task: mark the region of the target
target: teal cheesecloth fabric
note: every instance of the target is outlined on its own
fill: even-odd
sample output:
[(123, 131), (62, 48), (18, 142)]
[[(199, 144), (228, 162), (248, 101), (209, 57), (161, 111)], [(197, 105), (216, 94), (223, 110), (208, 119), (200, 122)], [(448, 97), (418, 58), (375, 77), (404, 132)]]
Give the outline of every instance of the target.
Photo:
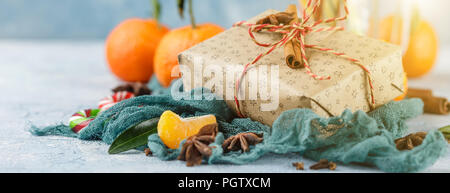
[(264, 132), (270, 128), (258, 122), (254, 122), (249, 119), (237, 119), (233, 120), (234, 115), (223, 100), (216, 100), (215, 95), (206, 90), (201, 88), (195, 89), (190, 92), (193, 99), (201, 99), (199, 100), (174, 100), (171, 94), (171, 89), (175, 90), (183, 94), (182, 84), (180, 80), (173, 83), (170, 88), (165, 89), (160, 86), (156, 79), (152, 79), (149, 86), (153, 93), (152, 95), (142, 96), (123, 101), (115, 105), (102, 113), (85, 128), (77, 134), (73, 132), (67, 125), (61, 124), (45, 127), (37, 127), (32, 125), (30, 131), (33, 134), (38, 136), (51, 135), (58, 135), (70, 137), (75, 137), (85, 140), (101, 140), (110, 145), (118, 135), (128, 128), (146, 120), (160, 116), (165, 110), (170, 110), (178, 114), (183, 117), (199, 116), (209, 114), (215, 115), (220, 127), (220, 130), (228, 136), (234, 135), (243, 132)]
[[(158, 117), (166, 110), (171, 110), (184, 117), (197, 116), (207, 114), (214, 114), (218, 120), (220, 132), (211, 146), (220, 147), (225, 138), (243, 132), (251, 132), (264, 133), (264, 142), (251, 147), (250, 153), (233, 152), (224, 153), (221, 148), (213, 148), (213, 154), (204, 160), (210, 164), (222, 163), (245, 164), (254, 161), (267, 153), (285, 154), (295, 152), (313, 160), (326, 159), (342, 163), (362, 163), (374, 165), (386, 172), (415, 172), (420, 171), (431, 165), (446, 152), (447, 143), (442, 134), (437, 131), (429, 132), (422, 144), (410, 151), (398, 151), (393, 140), (404, 135), (407, 131), (406, 120), (417, 116), (423, 113), (423, 102), (418, 99), (411, 99), (389, 103), (367, 114), (361, 111), (353, 113), (347, 109), (340, 116), (329, 118), (323, 118), (308, 109), (294, 109), (282, 113), (271, 128), (260, 123), (246, 119), (236, 118), (232, 112), (222, 100), (216, 100), (208, 90), (202, 89), (195, 89), (189, 93), (194, 97), (199, 97), (203, 100), (174, 100), (170, 93), (171, 89), (182, 92), (181, 81), (175, 81), (169, 89), (161, 89), (154, 80), (149, 85), (155, 94), (148, 96), (142, 96), (123, 101), (104, 112), (78, 134), (73, 133), (68, 126), (62, 124), (40, 128), (35, 126), (31, 126), (31, 132), (36, 135), (60, 135), (79, 138), (86, 140), (101, 140), (110, 145), (118, 135), (131, 126), (154, 117)], [(163, 160), (174, 160), (179, 154), (181, 149), (168, 149), (162, 142), (157, 134), (149, 135), (148, 146), (154, 155)]]

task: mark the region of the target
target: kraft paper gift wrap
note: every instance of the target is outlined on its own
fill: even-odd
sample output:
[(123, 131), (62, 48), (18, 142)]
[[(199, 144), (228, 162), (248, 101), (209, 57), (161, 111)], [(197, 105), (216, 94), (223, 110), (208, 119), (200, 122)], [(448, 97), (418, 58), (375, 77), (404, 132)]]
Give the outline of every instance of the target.
[[(320, 115), (327, 116), (340, 115), (346, 108), (354, 111), (361, 110), (366, 112), (370, 111), (370, 89), (366, 74), (361, 67), (347, 60), (331, 54), (314, 50), (306, 50), (312, 71), (319, 75), (330, 75), (332, 80), (315, 80), (307, 74), (305, 69), (291, 69), (285, 64), (284, 49), (280, 48), (264, 57), (251, 67), (241, 84), (239, 98), (242, 115), (270, 126), (283, 111), (295, 108), (309, 108)], [(225, 100), (229, 107), (235, 110), (234, 92), (235, 82), (242, 72), (244, 65), (250, 62), (259, 54), (270, 48), (257, 46), (249, 36), (247, 27), (240, 26), (231, 28), (222, 33), (191, 48), (179, 55), (180, 71), (182, 75), (185, 91), (201, 86), (210, 89)], [(381, 106), (402, 94), (404, 71), (402, 65), (402, 53), (400, 47), (377, 40), (344, 31), (328, 32), (310, 33), (305, 38), (306, 44), (314, 44), (341, 52), (360, 61), (372, 74), (374, 89), (375, 107)], [(254, 33), (258, 41), (266, 43), (272, 43), (281, 39), (281, 35), (267, 32)], [(268, 15), (279, 12), (274, 10), (269, 10), (247, 21), (253, 23)]]

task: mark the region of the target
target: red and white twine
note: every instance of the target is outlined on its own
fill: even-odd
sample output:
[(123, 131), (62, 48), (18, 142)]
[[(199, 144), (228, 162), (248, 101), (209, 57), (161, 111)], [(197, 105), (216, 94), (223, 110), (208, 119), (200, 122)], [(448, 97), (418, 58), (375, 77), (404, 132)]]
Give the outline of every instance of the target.
[[(243, 21), (235, 23), (233, 26), (245, 26), (249, 27), (248, 32), (252, 40), (259, 46), (271, 48), (267, 51), (260, 54), (251, 62), (245, 65), (242, 73), (235, 83), (235, 89), (234, 98), (238, 116), (244, 117), (242, 113), (241, 113), (239, 101), (237, 96), (239, 92), (241, 80), (246, 75), (249, 66), (254, 64), (260, 60), (263, 57), (269, 54), (276, 49), (284, 46), (288, 42), (292, 40), (297, 40), (299, 43), (302, 56), (302, 61), (308, 75), (317, 80), (330, 80), (331, 76), (321, 76), (314, 73), (311, 69), (305, 51), (306, 48), (318, 50), (324, 52), (330, 53), (348, 60), (361, 67), (365, 72), (367, 76), (370, 88), (371, 108), (373, 108), (375, 104), (374, 94), (374, 89), (370, 71), (357, 59), (355, 59), (342, 53), (329, 48), (324, 48), (317, 45), (306, 45), (305, 42), (304, 37), (309, 33), (328, 31), (341, 31), (345, 29), (342, 27), (323, 27), (317, 28), (318, 24), (323, 24), (346, 20), (349, 13), (347, 5), (347, 0), (343, 0), (344, 4), (345, 15), (341, 17), (332, 18), (324, 20), (318, 20), (308, 26), (308, 22), (318, 9), (318, 8), (322, 0), (316, 0), (316, 4), (312, 5), (312, 0), (308, 0), (307, 6), (303, 9), (303, 17), (300, 22), (289, 25), (254, 24)], [(280, 41), (269, 44), (262, 43), (256, 40), (253, 31), (260, 31), (262, 30), (282, 34), (284, 34)], [(306, 10), (313, 10), (308, 14)]]

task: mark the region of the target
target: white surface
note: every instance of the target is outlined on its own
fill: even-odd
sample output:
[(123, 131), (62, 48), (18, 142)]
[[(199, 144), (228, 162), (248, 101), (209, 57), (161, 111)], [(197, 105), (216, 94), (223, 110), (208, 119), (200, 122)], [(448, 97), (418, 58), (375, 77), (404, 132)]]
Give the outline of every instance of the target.
[[(27, 130), (31, 123), (43, 126), (67, 121), (70, 115), (80, 109), (95, 107), (99, 99), (110, 93), (110, 89), (119, 83), (110, 73), (104, 61), (103, 42), (62, 42), (0, 41), (0, 172), (329, 172), (328, 170), (314, 171), (309, 170), (297, 171), (291, 166), (291, 162), (304, 161), (306, 166), (313, 164), (310, 160), (304, 159), (297, 154), (281, 155), (269, 154), (252, 164), (244, 165), (205, 165), (189, 168), (184, 166), (184, 162), (178, 161), (161, 161), (153, 157), (146, 157), (143, 153), (132, 151), (119, 155), (107, 155), (108, 146), (100, 142), (84, 141), (70, 138), (50, 136), (46, 137), (34, 137)], [(431, 74), (419, 80), (410, 81), (411, 86), (416, 87), (433, 88), (438, 95), (450, 98), (450, 48), (441, 52), (440, 59), (437, 66)], [(411, 128), (411, 132), (430, 129), (434, 129), (450, 124), (450, 116), (424, 115), (408, 122)], [(446, 156), (424, 172), (450, 172), (450, 151)], [(354, 165), (338, 165), (337, 172), (381, 172), (377, 169)]]

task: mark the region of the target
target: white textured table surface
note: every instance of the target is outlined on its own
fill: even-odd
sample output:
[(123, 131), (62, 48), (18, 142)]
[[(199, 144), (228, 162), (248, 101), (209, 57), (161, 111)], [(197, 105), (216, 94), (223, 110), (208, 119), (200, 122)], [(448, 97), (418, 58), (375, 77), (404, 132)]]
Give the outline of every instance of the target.
[[(281, 155), (269, 154), (252, 164), (244, 165), (205, 165), (189, 168), (184, 166), (184, 162), (176, 161), (161, 161), (153, 157), (147, 157), (136, 151), (132, 151), (118, 155), (107, 155), (108, 146), (100, 142), (85, 141), (69, 138), (52, 136), (48, 137), (35, 137), (26, 131), (31, 123), (44, 126), (66, 121), (70, 115), (80, 109), (88, 108), (96, 106), (98, 100), (110, 93), (110, 89), (119, 83), (109, 72), (104, 61), (103, 42), (19, 41), (9, 41), (1, 40), (0, 46), (0, 172), (298, 172), (291, 166), (291, 162), (304, 161), (307, 166), (313, 163), (309, 160), (304, 159), (297, 154)], [(436, 94), (450, 98), (450, 49), (443, 49), (440, 54), (438, 64), (431, 74), (419, 80), (414, 80), (409, 83), (413, 87), (433, 88)], [(450, 124), (450, 116), (423, 115), (408, 122), (411, 132), (438, 128)], [(450, 151), (446, 155), (424, 172), (450, 172)], [(336, 172), (380, 172), (378, 169), (352, 165), (339, 165)], [(312, 172), (310, 170), (300, 172)], [(318, 172), (329, 172), (325, 170)]]

